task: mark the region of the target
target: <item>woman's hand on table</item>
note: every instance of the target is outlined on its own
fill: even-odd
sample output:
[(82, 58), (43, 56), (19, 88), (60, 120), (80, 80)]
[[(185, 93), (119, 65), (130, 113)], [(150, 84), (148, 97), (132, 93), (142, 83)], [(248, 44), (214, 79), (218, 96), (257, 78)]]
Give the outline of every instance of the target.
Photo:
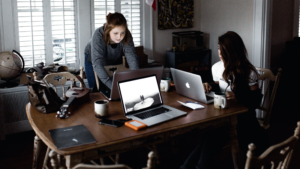
[(203, 83), (203, 85), (205, 93), (207, 93), (213, 88), (207, 83)]
[(227, 91), (226, 94), (226, 99), (229, 100), (236, 100), (235, 94), (233, 92), (229, 91)]

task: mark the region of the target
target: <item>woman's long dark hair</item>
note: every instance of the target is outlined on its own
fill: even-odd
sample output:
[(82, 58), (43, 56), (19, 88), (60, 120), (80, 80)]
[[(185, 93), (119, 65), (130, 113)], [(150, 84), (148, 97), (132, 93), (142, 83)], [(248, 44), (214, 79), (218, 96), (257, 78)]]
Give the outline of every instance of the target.
[[(223, 79), (227, 82), (231, 89), (236, 95), (242, 93), (240, 92), (245, 92), (250, 90), (249, 85), (249, 83), (254, 82), (255, 78), (256, 80), (258, 76), (258, 74), (255, 68), (249, 61), (247, 57), (247, 51), (243, 42), (243, 41), (240, 36), (236, 33), (232, 31), (228, 31), (228, 32), (218, 38), (218, 42), (221, 56), (222, 56), (224, 64), (225, 69), (223, 73)], [(254, 73), (256, 77), (250, 77), (251, 72), (256, 72)]]
[(109, 34), (111, 30), (118, 26), (124, 26), (125, 28), (125, 36), (122, 41), (125, 45), (127, 45), (129, 44), (130, 36), (130, 31), (128, 30), (127, 23), (126, 19), (123, 14), (116, 12), (114, 13), (109, 13), (106, 17), (106, 22), (104, 28), (104, 40), (109, 46), (110, 40), (110, 36)]

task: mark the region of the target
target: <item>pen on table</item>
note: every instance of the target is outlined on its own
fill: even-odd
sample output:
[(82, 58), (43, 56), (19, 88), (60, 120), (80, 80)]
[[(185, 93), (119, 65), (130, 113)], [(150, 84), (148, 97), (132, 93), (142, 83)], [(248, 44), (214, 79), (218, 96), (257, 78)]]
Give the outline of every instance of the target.
[(189, 101), (186, 101), (186, 103), (192, 103), (199, 104), (201, 103)]

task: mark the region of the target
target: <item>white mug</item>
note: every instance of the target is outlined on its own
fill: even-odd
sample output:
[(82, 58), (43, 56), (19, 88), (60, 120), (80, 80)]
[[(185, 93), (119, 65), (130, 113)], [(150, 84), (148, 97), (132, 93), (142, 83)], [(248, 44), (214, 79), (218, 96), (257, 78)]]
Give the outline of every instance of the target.
[(94, 106), (95, 116), (98, 118), (100, 118), (108, 116), (108, 105), (109, 101), (105, 100), (99, 100), (94, 102)]
[(224, 92), (215, 92), (214, 95), (214, 107), (218, 109), (220, 109), (227, 108), (227, 104), (226, 93)]
[(163, 92), (168, 92), (169, 89), (171, 85), (171, 79), (169, 78), (162, 78), (160, 84), (160, 90)]

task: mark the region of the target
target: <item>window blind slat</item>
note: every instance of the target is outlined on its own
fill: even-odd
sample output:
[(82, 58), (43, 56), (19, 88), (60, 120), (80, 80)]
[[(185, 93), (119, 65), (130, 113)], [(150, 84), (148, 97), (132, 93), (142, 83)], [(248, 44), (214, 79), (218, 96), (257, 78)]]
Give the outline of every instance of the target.
[(136, 46), (140, 45), (140, 41), (141, 41), (140, 35), (141, 31), (140, 32), (141, 27), (140, 26), (141, 22), (140, 15), (140, 0), (122, 0), (118, 1), (110, 0), (94, 0), (94, 21), (95, 29), (102, 26), (106, 21), (106, 16), (109, 12), (113, 13), (116, 12), (115, 9), (115, 5), (118, 5), (112, 2), (120, 3), (120, 11), (125, 17), (127, 21), (128, 27), (131, 32), (132, 36), (137, 38), (134, 38), (134, 42), (135, 46)]
[[(75, 63), (77, 59), (76, 55), (76, 51), (75, 10), (75, 5), (74, 0), (50, 0), (50, 5), (51, 17), (50, 17), (52, 25), (51, 24), (52, 34), (52, 49), (46, 49), (45, 38), (45, 30), (44, 23), (48, 21), (44, 21), (44, 8), (45, 8), (43, 0), (17, 0), (17, 6), (19, 35), (19, 39), (20, 53), (21, 51), (24, 58), (26, 67), (32, 67), (36, 64), (40, 62), (45, 62), (46, 54), (46, 50), (53, 50), (53, 58), (54, 60), (61, 57), (60, 62), (65, 64), (70, 63)], [(63, 57), (70, 52), (73, 54), (68, 56), (70, 58)]]
[[(140, 15), (140, 0), (121, 0), (121, 12), (125, 17), (127, 21), (128, 25), (128, 27), (132, 35), (135, 46), (139, 46), (141, 41), (141, 37), (140, 32), (141, 34), (140, 26), (141, 22)], [(134, 25), (138, 25), (138, 27), (136, 26)]]
[[(51, 0), (51, 22), (53, 23), (51, 29), (52, 27), (52, 43), (54, 47), (53, 51), (55, 51), (53, 54), (53, 58), (55, 62), (68, 64), (69, 63), (75, 63), (76, 61), (76, 41), (75, 36), (76, 38), (75, 17), (75, 4), (73, 0), (61, 0), (59, 1), (55, 0)], [(73, 55), (68, 57), (72, 57), (72, 59), (68, 59), (66, 55), (68, 51), (73, 51)], [(72, 48), (69, 48), (68, 42), (69, 43), (71, 42), (73, 43)]]
[(36, 63), (41, 61), (45, 62), (45, 47), (44, 43), (45, 39), (44, 35), (43, 2), (42, 0), (30, 0), (32, 1), (17, 0), (17, 9), (19, 40), (20, 51), (24, 59), (26, 67), (33, 67)]

